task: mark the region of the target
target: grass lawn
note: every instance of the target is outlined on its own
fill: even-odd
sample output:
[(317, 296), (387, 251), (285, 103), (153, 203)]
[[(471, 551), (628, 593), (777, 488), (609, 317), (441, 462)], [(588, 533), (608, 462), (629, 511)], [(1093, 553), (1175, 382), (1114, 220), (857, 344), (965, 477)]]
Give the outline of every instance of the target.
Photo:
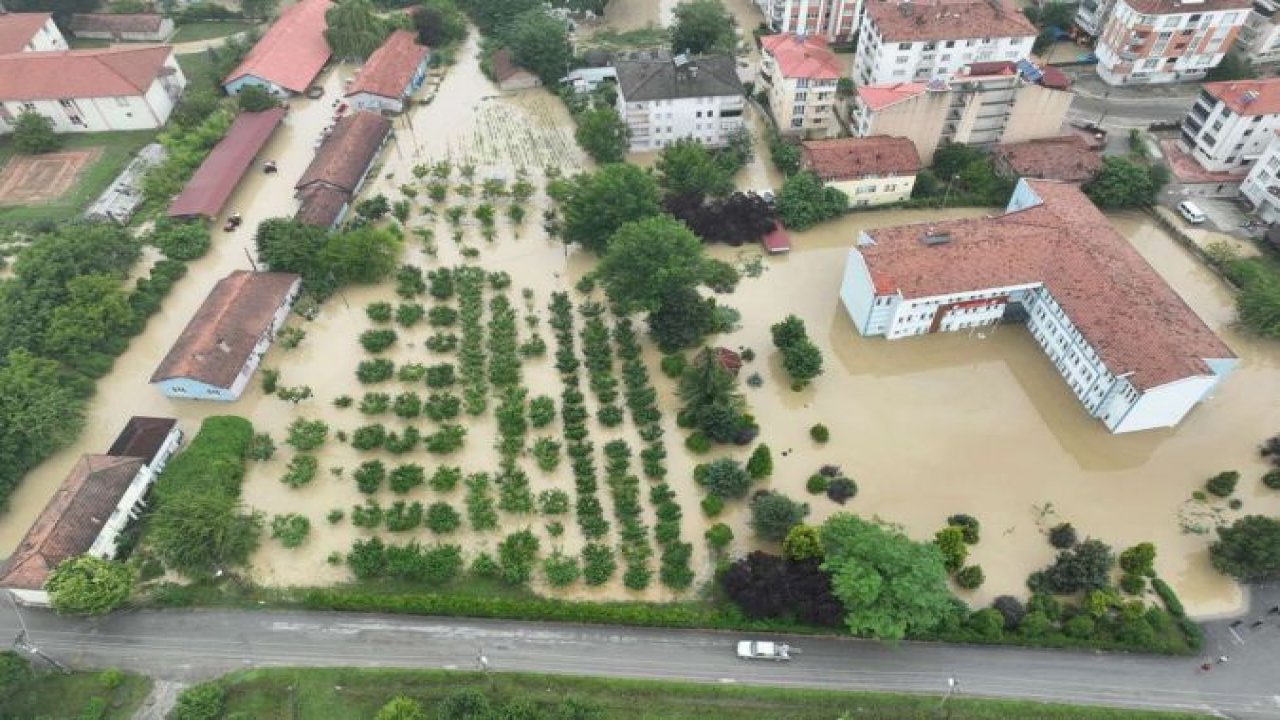
[(174, 43), (182, 43), (223, 37), (244, 31), (253, 27), (254, 23), (246, 21), (202, 21), (180, 25), (172, 38), (167, 42)]
[(111, 43), (110, 40), (98, 38), (77, 38), (73, 37), (68, 39), (69, 46), (73, 49), (92, 49), (109, 47)]
[[(343, 720), (372, 717), (382, 705), (395, 696), (404, 695), (420, 701), (431, 717), (433, 708), (444, 697), (463, 688), (486, 690), (492, 702), (504, 703), (519, 698), (536, 703), (559, 701), (569, 695), (601, 707), (604, 719), (643, 718), (654, 720), (699, 720), (729, 716), (737, 720), (829, 720), (833, 718), (893, 718), (897, 720), (938, 718), (939, 697), (721, 686), (689, 683), (596, 679), (542, 675), (497, 673), (490, 675), (458, 672), (346, 669), (269, 669), (236, 672), (223, 679), (228, 691), (227, 713), (240, 711), (257, 720)], [(948, 717), (954, 720), (999, 720), (1034, 717), (1040, 720), (1173, 720), (1202, 716), (1022, 702), (953, 698), (947, 703)]]
[(187, 79), (188, 83), (185, 93), (189, 94), (202, 89), (213, 89), (213, 80), (211, 75), (212, 65), (212, 60), (206, 51), (201, 50), (189, 53), (179, 54), (175, 56), (178, 63)]
[[(109, 185), (139, 150), (154, 139), (157, 134), (156, 130), (74, 134), (64, 134), (63, 150), (100, 146), (104, 149), (96, 162), (84, 169), (76, 184), (58, 200), (46, 204), (22, 206), (0, 207), (0, 221), (29, 222), (48, 220), (64, 220), (76, 217)], [(11, 139), (0, 139), (0, 165), (6, 163), (16, 152)]]
[(620, 32), (605, 28), (593, 33), (581, 42), (584, 47), (598, 48), (608, 50), (648, 48), (666, 46), (671, 41), (667, 29), (656, 27), (649, 27), (630, 31)]
[[(107, 688), (101, 673), (79, 672), (66, 675), (51, 673), (38, 673), (33, 681), (23, 685), (12, 698), (0, 704), (0, 717), (12, 720), (32, 720), (36, 718), (56, 718), (89, 717), (105, 720), (129, 720), (141, 705), (150, 690), (151, 680), (144, 676), (125, 674), (121, 683), (114, 689)], [(103, 710), (96, 713), (91, 711), (91, 702)]]

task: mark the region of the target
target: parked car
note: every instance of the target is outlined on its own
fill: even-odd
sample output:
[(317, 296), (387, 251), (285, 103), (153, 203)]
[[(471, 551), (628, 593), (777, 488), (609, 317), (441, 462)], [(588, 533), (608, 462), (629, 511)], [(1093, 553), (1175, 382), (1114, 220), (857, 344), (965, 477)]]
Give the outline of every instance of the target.
[(740, 659), (754, 659), (778, 661), (791, 661), (790, 650), (789, 644), (764, 641), (756, 641), (744, 640), (737, 643), (737, 654)]
[(1195, 224), (1200, 224), (1206, 221), (1207, 217), (1201, 208), (1192, 202), (1188, 201), (1182, 201), (1177, 206), (1177, 210), (1188, 223)]

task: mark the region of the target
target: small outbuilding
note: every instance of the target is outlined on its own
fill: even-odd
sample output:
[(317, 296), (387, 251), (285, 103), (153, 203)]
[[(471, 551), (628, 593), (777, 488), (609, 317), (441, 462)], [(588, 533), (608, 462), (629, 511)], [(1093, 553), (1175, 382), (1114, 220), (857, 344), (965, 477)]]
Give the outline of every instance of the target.
[(136, 519), (148, 489), (182, 441), (182, 433), (172, 418), (132, 417), (106, 454), (88, 454), (81, 457), (10, 556), (0, 568), (0, 588), (10, 591), (17, 600), (27, 605), (48, 606), (51, 600), (45, 586), (49, 576), (59, 563), (69, 558), (86, 554), (105, 559), (115, 558), (119, 537), (131, 520)]
[(115, 42), (164, 42), (174, 35), (175, 27), (172, 19), (156, 13), (87, 13), (72, 15), (70, 29), (75, 37), (83, 39), (103, 39)]
[(508, 49), (503, 48), (492, 54), (490, 59), (495, 79), (500, 89), (505, 90), (518, 90), (539, 87), (542, 83), (538, 76), (526, 69), (515, 64), (512, 54)]
[(425, 80), (429, 58), (429, 49), (416, 43), (414, 32), (399, 30), (392, 33), (384, 43), (371, 55), (358, 73), (346, 92), (347, 101), (355, 108), (375, 112), (402, 112), (410, 95), (418, 89)]
[(172, 398), (233, 401), (240, 396), (286, 318), (300, 291), (301, 279), (297, 274), (264, 272), (236, 271), (219, 281), (183, 331), (151, 377), (150, 383)]

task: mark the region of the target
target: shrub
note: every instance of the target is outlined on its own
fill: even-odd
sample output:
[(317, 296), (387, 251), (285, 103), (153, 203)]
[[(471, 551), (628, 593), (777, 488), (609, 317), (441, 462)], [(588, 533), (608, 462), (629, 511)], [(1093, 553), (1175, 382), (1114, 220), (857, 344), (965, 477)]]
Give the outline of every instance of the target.
[(189, 261), (202, 257), (208, 250), (210, 243), (210, 235), (202, 222), (177, 222), (163, 218), (155, 223), (155, 227), (148, 238), (168, 259), (182, 261)]
[(285, 548), (296, 548), (304, 542), (310, 531), (310, 522), (306, 517), (296, 513), (287, 514), (274, 516), (271, 522), (271, 534), (273, 538), (278, 539)]
[(963, 589), (975, 589), (981, 586), (985, 580), (985, 576), (981, 566), (975, 565), (962, 567), (955, 575), (956, 584)]
[(371, 460), (363, 463), (357, 468), (354, 474), (355, 481), (360, 492), (367, 494), (372, 494), (378, 491), (386, 476), (385, 464), (378, 460)]
[(293, 421), (288, 428), (286, 443), (300, 451), (308, 451), (313, 450), (323, 445), (328, 435), (329, 427), (321, 420), (310, 421), (299, 418)]
[(997, 611), (991, 608), (986, 608), (972, 613), (965, 622), (966, 627), (975, 633), (980, 639), (991, 642), (998, 641), (1003, 636), (1004, 622), (1003, 616)]
[(393, 312), (391, 304), (387, 302), (375, 302), (366, 306), (365, 311), (368, 318), (372, 321), (378, 323), (388, 323), (392, 318)]
[(414, 464), (399, 465), (389, 475), (389, 486), (393, 492), (404, 494), (425, 483), (425, 471), (421, 466)]
[(819, 528), (811, 525), (797, 524), (788, 531), (783, 543), (783, 555), (788, 561), (799, 562), (810, 560), (822, 560), (825, 554)]
[(1155, 575), (1154, 563), (1156, 556), (1156, 549), (1152, 543), (1144, 542), (1131, 547), (1120, 553), (1118, 560), (1120, 568), (1126, 573), (1135, 575), (1151, 577)]
[(1089, 639), (1095, 634), (1096, 628), (1096, 624), (1093, 618), (1086, 614), (1081, 614), (1073, 617), (1064, 624), (1063, 629), (1067, 636), (1079, 639)]
[(830, 436), (829, 429), (824, 425), (820, 423), (810, 427), (810, 437), (815, 441), (819, 443), (825, 443), (829, 441)]
[(333, 400), (333, 404), (335, 407), (344, 409), (350, 407), (353, 403), (353, 398), (349, 395), (344, 394), (337, 397)]
[(1011, 631), (1020, 626), (1027, 613), (1025, 606), (1018, 598), (1008, 595), (1000, 595), (993, 601), (992, 608), (1000, 612), (1004, 619), (1004, 627), (1006, 631)]
[(980, 524), (978, 520), (972, 516), (965, 514), (955, 514), (947, 518), (947, 525), (961, 528), (963, 532), (964, 542), (968, 544), (975, 544), (979, 542), (980, 536)]
[(466, 428), (455, 424), (448, 424), (441, 427), (438, 431), (427, 436), (424, 440), (424, 445), (428, 452), (435, 454), (446, 454), (454, 452), (462, 447), (466, 433)]
[(501, 570), (496, 560), (488, 552), (481, 552), (473, 561), (470, 569), (471, 573), (480, 578), (495, 579), (500, 577)]
[(683, 374), (688, 362), (684, 355), (675, 354), (664, 356), (660, 363), (661, 370), (668, 378), (677, 379)]
[(294, 488), (298, 488), (314, 480), (318, 467), (318, 461), (315, 456), (304, 454), (297, 454), (288, 463), (285, 475), (281, 477), (281, 482)]
[(717, 551), (722, 550), (728, 546), (734, 538), (734, 534), (731, 528), (727, 525), (723, 523), (718, 523), (709, 528), (705, 533), (705, 538), (712, 549)]
[(755, 448), (746, 465), (746, 469), (748, 474), (752, 480), (760, 480), (771, 476), (773, 471), (773, 462), (770, 448), (765, 444), (762, 443)]
[(327, 521), (331, 524), (336, 524), (344, 518), (345, 514), (343, 510), (334, 508), (326, 516)]
[(1280, 469), (1272, 470), (1263, 475), (1262, 481), (1265, 486), (1271, 489), (1280, 490)]
[(358, 450), (370, 450), (381, 447), (384, 443), (387, 435), (385, 427), (380, 424), (373, 424), (359, 427), (354, 432), (352, 436), (351, 445)]
[(366, 498), (364, 505), (353, 506), (351, 514), (351, 521), (355, 526), (367, 529), (377, 529), (382, 523), (383, 510), (379, 504), (370, 498)]
[(386, 437), (383, 444), (383, 448), (394, 454), (402, 454), (413, 450), (417, 445), (421, 437), (420, 432), (414, 427), (411, 426), (404, 429), (403, 433), (389, 432)]
[(404, 303), (399, 305), (396, 310), (395, 317), (396, 323), (402, 327), (411, 327), (417, 323), (423, 318), (426, 311), (422, 305), (417, 303)]
[(537, 499), (539, 510), (543, 515), (562, 515), (567, 513), (570, 507), (570, 497), (565, 491), (557, 489), (551, 489), (540, 492)]
[(427, 314), (428, 324), (434, 327), (451, 327), (457, 323), (459, 315), (458, 311), (451, 307), (443, 305), (438, 305), (431, 308)]
[(415, 502), (408, 504), (404, 501), (396, 501), (384, 514), (384, 522), (387, 530), (394, 532), (401, 532), (414, 529), (422, 525), (423, 509), (421, 503)]
[(722, 458), (700, 466), (695, 471), (695, 478), (696, 482), (706, 488), (709, 493), (724, 498), (733, 498), (745, 496), (751, 484), (751, 479), (746, 470), (738, 461), (731, 458)]
[[(1107, 587), (1110, 582), (1110, 572), (1116, 561), (1110, 547), (1101, 541), (1089, 539), (1070, 549), (1059, 552), (1054, 564), (1042, 571), (1034, 574), (1028, 581), (1028, 585), (1041, 585), (1044, 589), (1057, 594), (1067, 594)], [(1041, 587), (1032, 587), (1032, 591), (1039, 591)]]
[(821, 473), (815, 473), (810, 476), (806, 482), (806, 490), (811, 494), (823, 494), (828, 490), (830, 479)]
[(416, 417), (421, 413), (422, 407), (422, 401), (419, 395), (413, 392), (405, 392), (397, 395), (392, 406), (394, 414), (405, 419), (411, 419)]
[(559, 465), (560, 459), (561, 444), (549, 438), (544, 437), (536, 439), (533, 445), (531, 451), (535, 458), (539, 469), (548, 472), (552, 471)]
[(443, 534), (452, 532), (460, 527), (462, 522), (460, 514), (450, 505), (444, 502), (436, 502), (429, 506), (426, 513), (424, 524), (431, 531), (438, 534)]
[(446, 392), (433, 392), (428, 397), (422, 408), (422, 414), (434, 421), (439, 422), (455, 418), (460, 414), (462, 402), (457, 396)]
[(391, 399), (390, 395), (386, 393), (376, 392), (371, 393), (365, 393), (360, 404), (359, 409), (362, 414), (373, 415), (384, 413), (390, 407)]
[(263, 369), (262, 374), (262, 388), (264, 393), (268, 395), (273, 395), (276, 391), (278, 384), (280, 374), (278, 370), (272, 369)]
[(934, 542), (942, 553), (946, 569), (953, 573), (960, 570), (967, 558), (968, 548), (964, 541), (962, 528), (949, 526), (936, 532)]
[(397, 339), (397, 335), (396, 331), (389, 329), (377, 329), (373, 330), (367, 330), (360, 335), (359, 340), (361, 345), (367, 352), (374, 353), (379, 353), (385, 350), (393, 344)]
[(1214, 476), (1207, 481), (1205, 486), (1207, 491), (1216, 496), (1221, 497), (1229, 497), (1234, 491), (1239, 479), (1239, 473), (1235, 471), (1224, 471)]
[(1123, 592), (1133, 595), (1140, 595), (1146, 590), (1146, 578), (1142, 575), (1125, 572), (1121, 577), (1119, 585)]
[(379, 358), (360, 362), (356, 370), (357, 379), (363, 384), (371, 384), (388, 380), (394, 376), (395, 366), (391, 360), (384, 358)]
[(613, 405), (605, 405), (598, 410), (597, 414), (597, 418), (604, 427), (616, 427), (622, 423), (624, 419), (624, 414), (620, 407)]
[(558, 550), (543, 560), (543, 572), (549, 585), (553, 587), (565, 587), (577, 581), (581, 574), (577, 557), (563, 555)]
[(450, 466), (439, 466), (434, 472), (430, 480), (430, 485), (432, 489), (438, 492), (448, 492), (454, 489), (462, 479), (463, 475), (461, 468)]
[(179, 695), (175, 704), (168, 717), (172, 720), (217, 720), (222, 717), (225, 709), (226, 695), (225, 691), (221, 685), (215, 681), (195, 685), (187, 688)]
[(583, 569), (583, 578), (587, 585), (596, 586), (604, 584), (612, 577), (616, 570), (616, 563), (612, 549), (606, 545), (598, 543), (589, 543), (584, 546), (582, 553)]
[(794, 501), (779, 493), (762, 493), (756, 495), (751, 504), (751, 524), (758, 536), (771, 541), (780, 541), (784, 539), (791, 528), (802, 522), (809, 512), (809, 505)]
[(848, 500), (856, 496), (858, 488), (854, 480), (843, 476), (839, 476), (831, 479), (828, 484), (826, 491), (828, 498), (840, 504), (844, 504)]
[(503, 579), (512, 585), (521, 585), (527, 583), (531, 577), (533, 566), (541, 543), (529, 530), (522, 530), (509, 535), (500, 542), (498, 549), (498, 559)]
[(274, 455), (276, 448), (275, 444), (269, 434), (265, 433), (257, 433), (252, 438), (246, 449), (246, 458), (252, 460), (265, 461), (271, 459)]
[(707, 518), (716, 517), (723, 511), (724, 505), (724, 501), (721, 497), (714, 495), (706, 495), (700, 503), (702, 511)]
[(437, 389), (453, 386), (456, 382), (455, 368), (452, 364), (444, 363), (440, 363), (427, 368), (425, 378), (426, 385), (431, 388)]
[(1049, 536), (1050, 544), (1054, 547), (1060, 549), (1067, 549), (1072, 547), (1077, 543), (1078, 539), (1077, 533), (1073, 526), (1069, 523), (1061, 523), (1050, 529)]
[(430, 351), (440, 353), (451, 352), (457, 349), (458, 345), (458, 337), (451, 333), (434, 333), (424, 342), (424, 346)]

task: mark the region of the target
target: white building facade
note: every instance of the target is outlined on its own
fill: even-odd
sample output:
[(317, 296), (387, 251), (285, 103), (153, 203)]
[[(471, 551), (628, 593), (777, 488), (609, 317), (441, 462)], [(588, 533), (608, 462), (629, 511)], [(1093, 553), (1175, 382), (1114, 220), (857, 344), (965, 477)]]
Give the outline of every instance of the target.
[(837, 86), (841, 73), (837, 60), (821, 37), (808, 37), (783, 33), (762, 38), (760, 67), (757, 76), (758, 85), (766, 92), (776, 124), (783, 133), (805, 134), (812, 137), (823, 137), (838, 126), (834, 114)]
[(1262, 221), (1268, 223), (1280, 222), (1280, 134), (1272, 132), (1268, 143), (1261, 156), (1257, 160), (1241, 185), (1241, 193)]
[(853, 77), (858, 84), (863, 85), (926, 81), (936, 77), (947, 78), (959, 72), (964, 66), (984, 62), (1015, 61), (1030, 57), (1037, 31), (1021, 11), (996, 2), (900, 3), (872, 0), (867, 3), (862, 17)]
[(65, 50), (69, 49), (69, 45), (54, 21), (51, 13), (0, 13), (0, 54)]
[(1264, 80), (1225, 81), (1205, 84), (1194, 105), (1182, 122), (1179, 143), (1182, 150), (1189, 153), (1207, 170), (1214, 172), (1240, 172), (1251, 166), (1262, 154), (1280, 127), (1280, 79), (1272, 78)]
[(1234, 43), (1249, 14), (1250, 0), (1115, 0), (1101, 28), (1095, 51), (1098, 58), (1097, 73), (1103, 81), (1113, 85), (1137, 83), (1164, 83), (1202, 79), (1208, 71), (1217, 66)]
[(1236, 47), (1253, 65), (1266, 65), (1280, 62), (1280, 17), (1277, 12), (1280, 8), (1280, 4), (1273, 0), (1254, 0), (1253, 4), (1245, 23), (1240, 32)]
[(863, 0), (755, 0), (765, 17), (766, 23), (773, 31), (823, 37), (832, 42), (848, 42), (856, 34)]
[(616, 109), (628, 129), (631, 153), (658, 150), (682, 138), (691, 138), (708, 147), (723, 147), (734, 133), (742, 132), (745, 101), (742, 86), (737, 76), (733, 58), (729, 56), (710, 56), (690, 60), (683, 66), (672, 60), (630, 60), (617, 62), (618, 90)]

